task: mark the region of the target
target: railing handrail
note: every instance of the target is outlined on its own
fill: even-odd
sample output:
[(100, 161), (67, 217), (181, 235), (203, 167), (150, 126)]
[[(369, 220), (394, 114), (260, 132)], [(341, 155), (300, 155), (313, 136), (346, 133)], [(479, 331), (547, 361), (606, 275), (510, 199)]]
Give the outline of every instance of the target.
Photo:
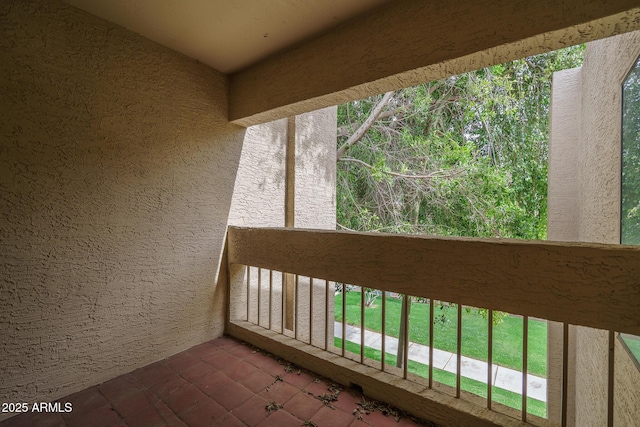
[(500, 239), (479, 239), (369, 233), (302, 229), (228, 227), (228, 254), (230, 263), (243, 264), (412, 295), (486, 308), (573, 324), (640, 335), (640, 247), (631, 246)]

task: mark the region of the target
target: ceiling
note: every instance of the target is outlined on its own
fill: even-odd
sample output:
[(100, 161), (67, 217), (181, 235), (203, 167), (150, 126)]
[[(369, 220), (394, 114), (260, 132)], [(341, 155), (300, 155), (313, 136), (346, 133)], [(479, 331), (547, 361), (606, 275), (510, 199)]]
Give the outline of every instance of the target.
[(208, 65), (224, 73), (233, 73), (266, 57), (324, 32), (389, 0), (65, 0), (67, 3), (140, 34), (149, 39)]

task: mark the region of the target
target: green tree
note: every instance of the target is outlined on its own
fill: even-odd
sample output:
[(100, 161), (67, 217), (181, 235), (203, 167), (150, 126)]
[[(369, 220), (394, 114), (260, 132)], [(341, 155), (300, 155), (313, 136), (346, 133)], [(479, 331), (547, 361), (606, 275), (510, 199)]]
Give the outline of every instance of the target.
[(503, 237), (542, 239), (546, 237), (546, 212), (549, 98), (552, 72), (581, 65), (583, 45), (503, 64), (342, 105), (338, 108), (337, 187), (337, 218), (339, 227), (362, 231), (380, 231), (482, 237)]

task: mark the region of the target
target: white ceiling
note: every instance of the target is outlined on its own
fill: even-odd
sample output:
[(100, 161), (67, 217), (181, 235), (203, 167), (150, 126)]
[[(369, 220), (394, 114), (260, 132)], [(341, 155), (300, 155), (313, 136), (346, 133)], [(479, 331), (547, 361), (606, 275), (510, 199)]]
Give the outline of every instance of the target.
[(272, 54), (323, 32), (353, 17), (363, 13), (389, 0), (64, 0), (70, 4), (140, 34), (145, 37), (197, 60), (225, 73), (235, 72)]

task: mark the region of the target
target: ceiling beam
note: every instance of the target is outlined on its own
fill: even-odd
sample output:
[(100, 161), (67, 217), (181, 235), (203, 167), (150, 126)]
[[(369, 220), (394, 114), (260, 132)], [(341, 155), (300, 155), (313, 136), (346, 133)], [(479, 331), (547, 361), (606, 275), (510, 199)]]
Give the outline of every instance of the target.
[(640, 28), (640, 8), (637, 0), (606, 1), (602, 0), (539, 0), (488, 0), (430, 1), (396, 0), (342, 25), (318, 38), (260, 62), (231, 76), (229, 118), (236, 124), (247, 126), (290, 116), (336, 104), (430, 81), (523, 57), (618, 34)]

